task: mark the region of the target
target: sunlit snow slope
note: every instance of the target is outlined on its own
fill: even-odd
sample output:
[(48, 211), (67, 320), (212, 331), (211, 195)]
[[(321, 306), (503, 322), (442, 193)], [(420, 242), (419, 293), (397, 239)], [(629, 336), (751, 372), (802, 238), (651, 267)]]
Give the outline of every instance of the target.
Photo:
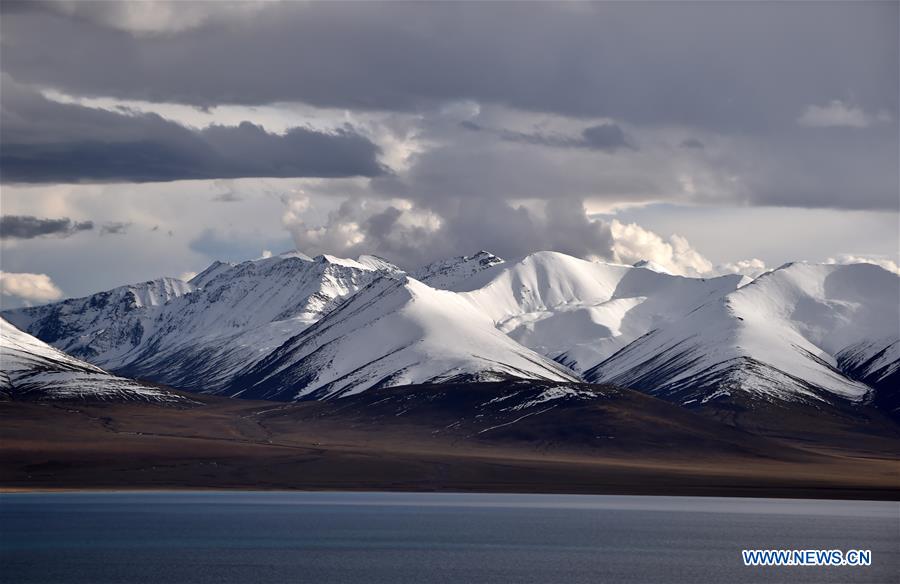
[(141, 401), (175, 403), (189, 401), (174, 393), (146, 386), (133, 381), (112, 375), (95, 366), (70, 356), (21, 331), (5, 320), (0, 319), (0, 393), (8, 398), (45, 400), (62, 399), (85, 399), (109, 401)]
[(492, 321), (464, 299), (452, 292), (434, 289), (416, 280), (401, 275), (381, 278), (356, 294), (313, 326), (289, 341), (252, 369), (236, 379), (232, 387), (243, 397), (275, 399), (320, 398), (352, 394), (377, 387), (468, 379), (486, 381), (517, 377), (558, 381), (573, 381), (578, 379), (564, 368), (520, 345), (495, 328)]
[(790, 263), (715, 301), (708, 302), (685, 317), (654, 329), (586, 373), (588, 380), (622, 384), (687, 403), (730, 397), (739, 392), (767, 399), (812, 400), (835, 396), (855, 401), (869, 397), (870, 387), (854, 379), (872, 380), (896, 379), (900, 286), (900, 277), (870, 264), (824, 265)]
[(517, 341), (578, 371), (586, 370), (650, 330), (682, 317), (701, 305), (736, 289), (749, 279), (735, 275), (704, 279), (676, 276), (646, 267), (637, 267), (587, 261), (556, 252), (538, 252), (518, 261), (497, 265), (458, 282), (452, 287), (495, 322), (497, 327)]

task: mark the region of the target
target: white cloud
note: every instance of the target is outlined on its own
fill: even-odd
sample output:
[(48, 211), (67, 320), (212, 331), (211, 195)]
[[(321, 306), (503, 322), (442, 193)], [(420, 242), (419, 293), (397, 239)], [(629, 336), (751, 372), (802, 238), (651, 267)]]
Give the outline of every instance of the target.
[(859, 107), (850, 105), (838, 100), (834, 100), (825, 106), (809, 105), (797, 120), (798, 125), (812, 127), (843, 127), (864, 128), (879, 123), (886, 123), (891, 121), (891, 116), (886, 112), (880, 112), (876, 114), (869, 114)]
[(828, 264), (846, 264), (865, 263), (877, 265), (893, 273), (900, 275), (900, 266), (897, 262), (884, 258), (871, 258), (858, 256), (850, 254), (843, 254), (836, 257), (830, 257), (824, 261)]
[(666, 239), (658, 234), (635, 223), (624, 223), (613, 219), (609, 224), (613, 240), (612, 249), (613, 261), (630, 264), (643, 260), (648, 260), (674, 274), (698, 277), (731, 274), (740, 274), (755, 278), (767, 270), (766, 263), (757, 258), (735, 261), (714, 266), (705, 256), (695, 249), (685, 237), (675, 234)]
[(0, 295), (19, 298), (27, 304), (34, 302), (47, 302), (62, 298), (63, 293), (47, 274), (0, 272)]
[(623, 223), (614, 219), (609, 225), (613, 239), (612, 250), (613, 260), (620, 263), (632, 264), (641, 260), (649, 260), (675, 274), (693, 276), (707, 274), (713, 270), (713, 264), (692, 247), (686, 238), (674, 234), (666, 240), (656, 233), (643, 228), (635, 223)]
[(719, 274), (743, 274), (754, 278), (759, 276), (767, 270), (765, 262), (757, 258), (751, 258), (753, 259), (741, 260), (718, 265), (715, 271)]
[(192, 279), (197, 275), (197, 271), (189, 271), (181, 273), (178, 277), (178, 279), (179, 279), (186, 282)]

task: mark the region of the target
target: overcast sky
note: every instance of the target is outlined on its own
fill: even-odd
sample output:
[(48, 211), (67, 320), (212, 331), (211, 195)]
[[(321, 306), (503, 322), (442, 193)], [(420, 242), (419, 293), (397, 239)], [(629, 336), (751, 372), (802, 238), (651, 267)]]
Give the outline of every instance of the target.
[(216, 259), (239, 261), (289, 249), (346, 256), (375, 253), (408, 268), (439, 258), (487, 249), (510, 259), (544, 248), (619, 263), (650, 259), (675, 272), (695, 276), (739, 271), (753, 275), (788, 261), (874, 261), (896, 271), (900, 204), (898, 128), (898, 2), (430, 3), (4, 2), (0, 6), (0, 180), (2, 184), (2, 306), (40, 303), (162, 276), (188, 277)]

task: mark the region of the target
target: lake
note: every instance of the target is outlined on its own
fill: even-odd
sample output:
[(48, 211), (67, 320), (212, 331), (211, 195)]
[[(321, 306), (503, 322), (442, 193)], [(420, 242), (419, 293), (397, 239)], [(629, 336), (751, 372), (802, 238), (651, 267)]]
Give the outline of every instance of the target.
[[(751, 582), (900, 582), (900, 503), (673, 497), (370, 493), (195, 492), (83, 493), (4, 493), (0, 500), (0, 582), (21, 584), (32, 583), (243, 583), (454, 583)], [(871, 567), (744, 567), (740, 554), (743, 549), (872, 549)]]

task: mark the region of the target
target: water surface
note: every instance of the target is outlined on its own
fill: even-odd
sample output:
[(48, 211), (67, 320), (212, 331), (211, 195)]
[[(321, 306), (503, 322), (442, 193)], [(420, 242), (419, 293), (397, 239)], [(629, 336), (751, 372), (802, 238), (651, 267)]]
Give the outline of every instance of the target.
[[(897, 582), (900, 571), (900, 503), (666, 497), (376, 493), (162, 492), (154, 493), (60, 493), (0, 495), (0, 581), (7, 583), (225, 583), (454, 583), (743, 582)], [(753, 568), (743, 566), (740, 553), (743, 548), (872, 549), (872, 567), (833, 567)]]

